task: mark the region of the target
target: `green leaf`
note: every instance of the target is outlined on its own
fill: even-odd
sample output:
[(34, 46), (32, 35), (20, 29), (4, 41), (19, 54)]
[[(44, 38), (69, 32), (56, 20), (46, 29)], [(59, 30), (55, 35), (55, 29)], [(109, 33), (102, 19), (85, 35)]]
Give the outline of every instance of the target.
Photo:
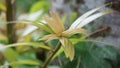
[(112, 68), (110, 64), (106, 61), (104, 59), (98, 58), (96, 58), (98, 57), (93, 54), (87, 53), (83, 56), (83, 60), (80, 60), (83, 62), (84, 68)]
[[(13, 23), (19, 23), (23, 24), (21, 23), (31, 25), (38, 27), (38, 28), (43, 30), (50, 33), (54, 33), (50, 27), (45, 23), (45, 21), (38, 22), (38, 21), (25, 20), (18, 20)], [(31, 30), (36, 30), (37, 28), (35, 28)]]
[(42, 23), (33, 22), (32, 24), (37, 27), (43, 30), (45, 30), (45, 31), (50, 33), (54, 33), (50, 27), (46, 24)]
[(62, 17), (62, 21), (64, 25), (65, 24), (67, 17), (67, 15), (65, 15)]
[(6, 60), (7, 58), (7, 61), (11, 62), (16, 60), (19, 55), (16, 51), (11, 48), (9, 48), (3, 52), (3, 54), (5, 58)]
[(99, 57), (106, 58), (108, 59), (115, 60), (117, 56), (117, 51), (115, 50), (116, 49), (111, 46), (101, 46), (103, 47), (96, 48), (94, 52), (97, 56), (96, 52), (97, 53), (99, 53)]
[(33, 5), (30, 10), (30, 13), (32, 13), (36, 12), (40, 10), (43, 10), (45, 12), (49, 11), (49, 3), (47, 3), (47, 2), (43, 0), (44, 1), (39, 1), (34, 4)]
[(39, 62), (30, 60), (21, 60), (23, 61), (18, 61), (10, 63), (10, 65), (21, 65), (25, 64), (30, 65), (38, 65), (39, 67), (40, 63)]
[(91, 48), (91, 44), (90, 42), (86, 43), (88, 42), (83, 43), (85, 42), (80, 42), (76, 44), (75, 43), (76, 51), (76, 57), (81, 57), (81, 61), (83, 65), (84, 68), (111, 68), (111, 64), (109, 63), (110, 62), (104, 59), (115, 60), (117, 55), (117, 54), (115, 49), (109, 46), (105, 47), (107, 46), (103, 46), (97, 47), (94, 45), (92, 48), (93, 49), (89, 49)]
[(53, 12), (50, 12), (50, 14), (52, 17), (52, 18), (47, 16), (44, 18), (47, 24), (53, 31), (56, 35), (60, 35), (64, 30), (64, 26), (62, 22), (58, 16)]
[(48, 42), (52, 40), (57, 39), (59, 38), (54, 34), (48, 34), (50, 35), (46, 35), (39, 39), (40, 40), (46, 40), (44, 41)]
[(69, 29), (63, 32), (62, 31), (62, 36), (65, 37), (70, 37), (75, 34), (80, 34), (87, 35), (86, 30), (81, 28), (77, 28), (73, 29)]
[[(4, 56), (4, 57), (8, 62), (12, 62), (17, 60), (17, 58), (19, 55), (16, 51), (11, 48), (8, 48), (8, 49), (2, 52)], [(14, 68), (16, 66), (14, 65), (10, 66)], [(1, 67), (0, 66), (0, 68), (1, 68)]]
[(39, 62), (31, 60), (24, 60), (20, 61), (16, 61), (9, 63), (11, 64), (0, 66), (0, 68), (4, 68), (5, 66), (14, 65), (16, 66), (21, 65), (32, 65), (39, 66), (41, 64)]
[[(10, 48), (10, 47), (23, 46), (30, 46), (39, 47), (45, 49), (50, 50), (52, 49), (48, 46), (46, 46), (42, 44), (35, 42), (27, 42), (25, 43), (19, 43), (11, 44), (1, 47), (4, 49)], [(0, 51), (1, 51), (1, 50), (0, 49)]]
[(77, 13), (75, 12), (73, 12), (70, 18), (70, 22), (68, 23), (72, 24), (75, 20), (77, 17)]
[[(106, 46), (96, 47), (95, 44), (92, 48), (93, 49), (89, 49), (91, 48), (91, 44), (92, 46), (94, 42), (95, 43), (94, 41), (92, 44), (90, 42), (92, 41), (86, 41), (86, 43), (84, 39), (82, 43), (82, 41), (77, 41), (75, 44), (74, 42), (75, 46), (75, 51), (76, 49), (75, 55), (75, 59), (74, 58), (73, 62), (71, 62), (67, 63), (69, 67), (69, 68), (73, 68), (72, 67), (70, 63), (73, 63), (76, 64), (77, 60), (75, 63), (74, 62), (76, 59), (80, 57), (81, 58), (80, 62), (77, 63), (78, 66), (77, 67), (82, 63), (84, 68), (111, 68), (111, 64), (109, 63), (110, 62), (104, 59), (115, 60), (117, 56), (117, 53), (115, 49), (111, 46)], [(78, 38), (77, 40), (79, 40)]]

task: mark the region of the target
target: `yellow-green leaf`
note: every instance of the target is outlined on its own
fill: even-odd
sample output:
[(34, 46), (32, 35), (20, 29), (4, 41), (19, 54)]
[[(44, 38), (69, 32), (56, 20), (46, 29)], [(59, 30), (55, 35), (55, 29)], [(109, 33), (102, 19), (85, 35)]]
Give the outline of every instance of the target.
[(63, 32), (62, 35), (62, 36), (67, 37), (69, 37), (75, 34), (82, 34), (86, 35), (87, 34), (85, 30), (85, 29), (80, 28), (77, 28), (73, 29), (69, 29)]
[(56, 25), (58, 25), (60, 27), (60, 31), (63, 32), (64, 30), (64, 26), (62, 22), (58, 16), (53, 12), (50, 12), (50, 13), (52, 17), (54, 21), (55, 19)]
[(14, 66), (21, 65), (27, 65), (25, 64), (29, 65), (33, 65), (38, 66), (42, 64), (36, 61), (30, 60), (23, 60), (21, 61), (17, 61), (11, 62), (11, 63), (6, 65), (0, 66), (0, 68), (4, 68), (5, 66), (14, 65)]
[(55, 13), (51, 12), (51, 14), (52, 18), (46, 16), (45, 19), (45, 20), (50, 28), (54, 31), (55, 34), (59, 36), (64, 30), (64, 26), (61, 20), (60, 19)]
[(58, 37), (54, 34), (50, 34), (48, 35), (47, 35), (43, 37), (40, 39), (38, 40), (46, 40), (46, 42), (56, 39), (58, 39)]
[(41, 29), (47, 31), (45, 32), (54, 33), (50, 27), (46, 24), (42, 23), (33, 22), (32, 24), (35, 26), (36, 26)]
[(30, 60), (21, 60), (23, 61), (18, 61), (10, 63), (10, 65), (14, 65), (13, 64), (17, 65), (21, 65), (25, 64), (30, 65), (40, 65), (40, 63), (36, 61)]
[(57, 34), (58, 32), (59, 34), (59, 27), (57, 27), (57, 23), (54, 23), (56, 22), (52, 19), (46, 16), (45, 18), (44, 18), (47, 23), (47, 24), (53, 31), (53, 32)]
[(7, 48), (9, 49), (3, 51), (3, 56), (4, 54), (5, 59), (7, 59), (7, 61), (11, 62), (16, 60), (19, 55), (16, 51), (11, 48)]
[(25, 43), (18, 43), (6, 45), (2, 47), (3, 49), (3, 50), (0, 50), (1, 51), (3, 51), (5, 49), (12, 47), (21, 46), (31, 46), (43, 48), (49, 50), (50, 50), (52, 49), (48, 46), (46, 46), (42, 44), (35, 42), (27, 42)]
[(60, 37), (60, 41), (63, 47), (66, 57), (70, 57), (69, 58), (71, 62), (74, 58), (74, 54), (75, 54), (74, 50), (74, 46), (72, 45), (72, 41), (71, 43), (67, 38), (62, 37), (61, 39)]

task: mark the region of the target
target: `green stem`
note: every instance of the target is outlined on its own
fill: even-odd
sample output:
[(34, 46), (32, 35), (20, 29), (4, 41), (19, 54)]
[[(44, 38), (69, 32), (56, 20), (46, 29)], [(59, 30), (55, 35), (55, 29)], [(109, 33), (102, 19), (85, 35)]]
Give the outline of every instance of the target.
[[(7, 6), (6, 16), (7, 22), (14, 21), (15, 19), (15, 0), (6, 0), (6, 8)], [(16, 42), (16, 38), (15, 29), (14, 25), (16, 24), (11, 23), (13, 24), (7, 23), (7, 31), (8, 43), (11, 44)]]
[(60, 48), (61, 46), (61, 45), (59, 41), (55, 49), (46, 60), (42, 67), (43, 68), (47, 68), (48, 64), (49, 64), (53, 57), (57, 52)]

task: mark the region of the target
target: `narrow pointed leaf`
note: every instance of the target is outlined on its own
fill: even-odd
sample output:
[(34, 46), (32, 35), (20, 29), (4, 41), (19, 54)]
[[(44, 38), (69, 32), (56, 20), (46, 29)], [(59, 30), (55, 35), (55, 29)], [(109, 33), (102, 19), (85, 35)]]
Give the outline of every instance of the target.
[(74, 57), (74, 47), (70, 41), (66, 38), (61, 38), (60, 41), (63, 46), (63, 47), (66, 57), (69, 57), (70, 61), (72, 61)]
[(33, 22), (32, 24), (37, 27), (41, 29), (47, 31), (45, 32), (53, 33), (52, 29), (46, 24), (42, 23)]
[(21, 65), (25, 64), (30, 65), (40, 65), (40, 63), (36, 61), (30, 60), (24, 60), (20, 61), (17, 61), (9, 64), (11, 65), (15, 64), (16, 65)]
[(92, 14), (96, 12), (98, 10), (108, 5), (112, 4), (113, 3), (109, 3), (105, 4), (101, 6), (91, 10), (87, 12), (81, 16), (76, 20), (74, 22), (70, 27), (70, 29), (77, 28), (75, 27), (81, 23), (81, 22)]
[(46, 17), (44, 18), (48, 25), (53, 31), (53, 32), (57, 34), (61, 33), (61, 27), (59, 27), (59, 25), (55, 22), (56, 21), (51, 18), (47, 17)]
[(25, 29), (24, 30), (23, 34), (22, 32), (22, 37), (24, 37), (28, 35), (39, 28), (35, 27), (37, 26), (29, 26)]
[(74, 29), (69, 29), (63, 32), (62, 35), (62, 36), (67, 37), (69, 37), (75, 34), (82, 34), (86, 35), (87, 34), (85, 30), (81, 28), (76, 28)]
[(45, 18), (44, 18), (47, 23), (47, 24), (53, 31), (53, 32), (59, 36), (64, 30), (64, 26), (61, 20), (60, 19), (55, 13), (52, 12), (50, 13), (52, 17), (51, 18), (46, 16)]
[(54, 33), (52, 30), (45, 22), (41, 21), (40, 23), (36, 21), (24, 20), (19, 20), (15, 21), (7, 22), (8, 23), (17, 23), (15, 24), (19, 23), (24, 24), (33, 25), (45, 31), (50, 33)]
[(48, 46), (43, 45), (39, 43), (33, 42), (29, 42), (25, 43), (20, 43), (10, 44), (2, 47), (2, 50), (0, 50), (1, 51), (5, 50), (6, 49), (11, 47), (22, 46), (31, 46), (43, 48), (49, 50), (50, 50), (52, 49)]
[(4, 68), (6, 66), (15, 65), (13, 66), (18, 65), (27, 65), (25, 64), (29, 65), (33, 65), (37, 66), (41, 65), (39, 62), (31, 60), (24, 60), (20, 61), (16, 61), (12, 62), (11, 63), (6, 65), (0, 66), (0, 68)]
[(98, 13), (95, 14), (90, 16), (83, 21), (79, 24), (75, 27), (77, 28), (81, 28), (94, 20), (104, 15), (109, 14), (114, 12), (116, 12), (111, 10), (108, 10)]
[(40, 39), (38, 40), (45, 40), (47, 42), (55, 39), (59, 39), (58, 38), (55, 34), (50, 34), (48, 35), (47, 35), (43, 37)]
[(64, 26), (62, 22), (58, 16), (53, 12), (50, 12), (50, 13), (52, 17), (54, 21), (55, 19), (55, 21), (58, 26), (58, 28), (59, 26), (61, 30), (59, 31), (63, 32), (64, 30)]

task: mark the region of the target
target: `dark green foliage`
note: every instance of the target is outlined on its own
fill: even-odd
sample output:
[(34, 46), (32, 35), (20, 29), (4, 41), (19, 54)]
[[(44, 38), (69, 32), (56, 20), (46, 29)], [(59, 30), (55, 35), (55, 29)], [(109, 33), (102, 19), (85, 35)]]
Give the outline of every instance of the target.
[[(79, 42), (81, 43), (77, 43), (75, 46), (76, 50), (76, 54), (75, 58), (73, 62), (69, 62), (64, 66), (68, 68), (72, 68), (75, 67), (73, 68), (77, 67), (78, 64), (81, 65), (78, 67), (80, 68), (112, 68), (112, 67), (111, 63), (107, 60), (105, 59), (108, 59), (112, 61), (112, 60), (116, 60), (117, 56), (117, 52), (116, 51), (113, 47), (109, 46), (96, 46), (92, 44), (94, 43), (87, 43)], [(78, 59), (80, 58), (80, 62), (78, 63)]]

